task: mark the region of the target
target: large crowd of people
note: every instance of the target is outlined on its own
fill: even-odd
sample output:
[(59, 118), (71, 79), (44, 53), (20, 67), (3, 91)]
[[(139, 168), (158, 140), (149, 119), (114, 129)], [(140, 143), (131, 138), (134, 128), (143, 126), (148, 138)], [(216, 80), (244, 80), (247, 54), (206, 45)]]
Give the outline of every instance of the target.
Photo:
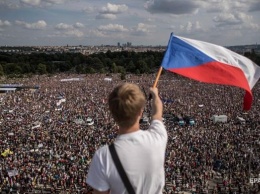
[[(108, 111), (107, 96), (118, 83), (127, 82), (137, 83), (143, 90), (147, 98), (146, 115), (149, 119), (150, 104), (148, 91), (155, 79), (155, 75), (126, 75), (126, 79), (122, 80), (119, 74), (106, 75), (102, 74), (79, 75), (59, 74), (51, 76), (43, 75), (29, 78), (11, 79), (2, 78), (1, 82), (7, 84), (22, 84), (22, 86), (30, 86), (11, 92), (0, 94), (0, 158), (0, 188), (2, 192), (35, 193), (39, 192), (52, 193), (87, 193), (92, 190), (85, 183), (89, 165), (96, 149), (102, 145), (111, 143), (115, 137), (117, 127)], [(164, 122), (169, 135), (165, 159), (165, 172), (166, 178), (165, 193), (175, 193), (186, 192), (199, 194), (216, 193), (257, 194), (260, 190), (260, 83), (258, 82), (253, 89), (254, 101), (251, 110), (247, 112), (242, 112), (244, 90), (234, 87), (201, 83), (169, 73), (162, 73), (158, 85), (160, 96), (164, 104)], [(183, 126), (174, 120), (174, 115), (189, 116), (195, 120), (194, 126), (187, 123)], [(211, 120), (213, 115), (227, 115), (228, 121), (215, 123)], [(144, 131), (148, 123), (140, 123)], [(38, 90), (33, 86), (39, 86)]]

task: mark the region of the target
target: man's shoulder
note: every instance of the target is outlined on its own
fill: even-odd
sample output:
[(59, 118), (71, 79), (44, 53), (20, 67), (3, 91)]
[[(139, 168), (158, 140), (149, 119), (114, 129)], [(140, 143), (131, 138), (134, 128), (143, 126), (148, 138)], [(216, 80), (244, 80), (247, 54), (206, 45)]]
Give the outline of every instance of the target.
[(94, 157), (98, 158), (102, 160), (107, 160), (108, 158), (109, 152), (110, 154), (109, 148), (110, 144), (106, 144), (104, 145), (103, 145), (96, 150), (95, 153)]
[(101, 146), (95, 151), (100, 153), (107, 152), (109, 146), (110, 145), (106, 144)]

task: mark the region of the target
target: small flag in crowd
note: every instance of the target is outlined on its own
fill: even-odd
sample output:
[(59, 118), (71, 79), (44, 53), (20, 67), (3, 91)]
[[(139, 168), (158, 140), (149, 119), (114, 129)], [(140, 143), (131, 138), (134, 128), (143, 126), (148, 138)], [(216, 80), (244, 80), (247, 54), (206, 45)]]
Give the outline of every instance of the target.
[(252, 89), (260, 77), (260, 67), (253, 62), (249, 59), (230, 50), (220, 46), (205, 42), (176, 36), (172, 33), (170, 37), (167, 49), (162, 62), (162, 67), (167, 70), (187, 77), (195, 80), (207, 83), (229, 85), (238, 87), (243, 89), (246, 91), (244, 99), (244, 110), (249, 110), (251, 107), (253, 99), (252, 93)]
[(7, 157), (8, 155), (12, 155), (13, 153), (9, 148), (7, 149), (3, 152), (0, 154), (4, 157)]
[(10, 177), (18, 175), (18, 170), (16, 169), (12, 169), (14, 170), (7, 170), (9, 178)]

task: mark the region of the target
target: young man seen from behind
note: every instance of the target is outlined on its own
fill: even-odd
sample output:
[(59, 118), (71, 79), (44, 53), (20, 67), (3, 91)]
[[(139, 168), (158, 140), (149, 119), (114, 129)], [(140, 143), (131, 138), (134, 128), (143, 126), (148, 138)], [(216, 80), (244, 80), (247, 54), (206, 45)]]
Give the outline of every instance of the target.
[[(118, 134), (114, 142), (115, 149), (132, 186), (137, 194), (147, 193), (152, 194), (162, 193), (165, 183), (164, 164), (167, 139), (167, 133), (162, 120), (163, 105), (159, 97), (157, 88), (150, 88), (150, 92), (152, 96), (151, 124), (147, 130), (140, 130), (139, 120), (141, 119), (146, 102), (143, 92), (140, 89), (136, 84), (125, 83), (118, 86), (109, 94), (109, 109), (115, 121), (119, 127)], [(97, 150), (94, 155), (91, 162), (86, 182), (94, 189), (94, 193), (106, 193), (125, 194), (127, 191), (120, 177), (109, 151), (109, 146), (105, 145)]]

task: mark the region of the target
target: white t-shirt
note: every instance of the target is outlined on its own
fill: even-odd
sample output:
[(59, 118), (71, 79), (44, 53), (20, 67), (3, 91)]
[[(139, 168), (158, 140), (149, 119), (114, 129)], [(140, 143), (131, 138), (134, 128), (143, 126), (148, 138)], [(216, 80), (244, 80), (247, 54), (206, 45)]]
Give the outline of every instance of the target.
[[(133, 187), (137, 194), (146, 193), (153, 194), (162, 193), (165, 184), (164, 163), (167, 138), (167, 133), (164, 124), (158, 120), (153, 120), (148, 130), (145, 131), (141, 130), (131, 133), (120, 135), (119, 134), (114, 143), (117, 153), (125, 171)], [(91, 162), (88, 175), (86, 180), (87, 184), (99, 191), (105, 191), (109, 190), (113, 194), (126, 194), (127, 192), (115, 166), (109, 151), (108, 145), (105, 145), (97, 150)]]

